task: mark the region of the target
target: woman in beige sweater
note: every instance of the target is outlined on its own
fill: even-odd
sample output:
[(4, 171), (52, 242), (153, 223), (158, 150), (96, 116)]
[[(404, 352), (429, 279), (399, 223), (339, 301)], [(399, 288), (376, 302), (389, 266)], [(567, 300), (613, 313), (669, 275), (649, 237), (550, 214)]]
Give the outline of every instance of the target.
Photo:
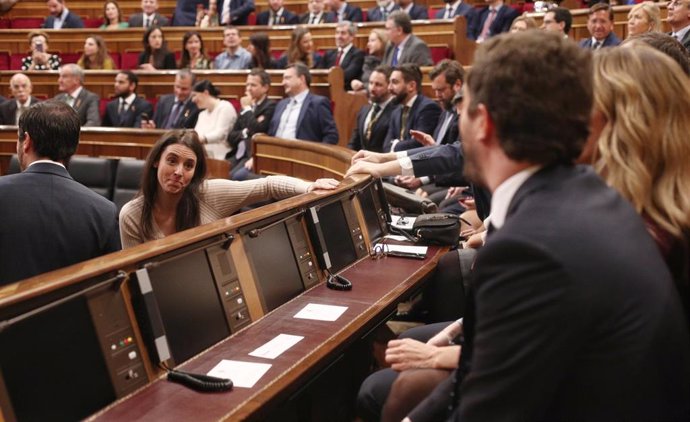
[(121, 239), (123, 248), (128, 248), (150, 240), (159, 239), (177, 232), (228, 217), (244, 206), (268, 199), (280, 199), (319, 189), (334, 189), (339, 183), (333, 179), (320, 179), (312, 183), (285, 176), (271, 176), (266, 178), (246, 181), (233, 181), (222, 179), (205, 180), (206, 168), (206, 157), (204, 148), (195, 132), (191, 130), (174, 130), (166, 133), (155, 143), (147, 158), (140, 193), (122, 208), (119, 218)]

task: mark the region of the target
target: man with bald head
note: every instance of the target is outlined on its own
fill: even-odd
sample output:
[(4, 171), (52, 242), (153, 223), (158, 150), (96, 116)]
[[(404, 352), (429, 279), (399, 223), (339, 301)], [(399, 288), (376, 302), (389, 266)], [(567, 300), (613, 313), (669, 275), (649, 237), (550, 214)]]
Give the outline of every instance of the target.
[(16, 73), (10, 80), (10, 88), (13, 98), (6, 101), (0, 105), (0, 124), (5, 125), (16, 125), (21, 114), (32, 105), (38, 103), (39, 100), (31, 96), (32, 90), (32, 84), (28, 76), (21, 73)]

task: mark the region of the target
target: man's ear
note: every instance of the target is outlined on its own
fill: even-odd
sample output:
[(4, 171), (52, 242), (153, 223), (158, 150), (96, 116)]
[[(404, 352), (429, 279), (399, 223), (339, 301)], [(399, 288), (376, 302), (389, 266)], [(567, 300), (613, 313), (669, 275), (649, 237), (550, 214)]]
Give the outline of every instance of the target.
[(478, 103), (476, 110), (476, 121), (478, 126), (480, 137), (479, 135), (478, 139), (481, 143), (488, 146), (495, 134), (495, 126), (490, 114), (488, 110), (484, 104)]
[(25, 154), (29, 152), (33, 147), (33, 142), (29, 133), (28, 132), (24, 132), (24, 137), (20, 141), (20, 146)]

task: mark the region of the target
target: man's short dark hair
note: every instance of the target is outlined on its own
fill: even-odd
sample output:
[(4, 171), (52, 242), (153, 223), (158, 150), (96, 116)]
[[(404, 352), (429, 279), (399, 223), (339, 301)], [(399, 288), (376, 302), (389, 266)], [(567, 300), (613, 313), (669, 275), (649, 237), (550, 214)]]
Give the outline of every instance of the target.
[(49, 100), (35, 104), (22, 114), (18, 123), (20, 142), (24, 142), (27, 132), (32, 140), (34, 150), (38, 157), (47, 157), (54, 161), (62, 162), (66, 161), (76, 152), (80, 135), (80, 120), (75, 110), (62, 101)]
[(287, 66), (286, 69), (294, 68), (298, 77), (304, 76), (307, 87), (310, 87), (311, 81), (311, 76), (309, 68), (305, 64), (301, 62), (296, 62)]
[(406, 12), (400, 10), (394, 12), (389, 15), (388, 20), (391, 20), (395, 26), (401, 28), (403, 33), (408, 34), (412, 33), (412, 24), (411, 20), (409, 16)]
[(422, 84), (422, 74), (419, 66), (413, 63), (404, 63), (393, 69), (399, 71), (400, 71), (403, 77), (403, 80), (407, 83), (415, 81), (417, 85), (417, 92), (421, 92)]
[(436, 79), (439, 75), (444, 74), (447, 84), (453, 85), (459, 80), (461, 83), (464, 82), (465, 73), (463, 67), (456, 61), (448, 59), (443, 59), (430, 71), (429, 75), (431, 80)]
[(589, 9), (588, 16), (590, 16), (595, 13), (603, 10), (608, 12), (610, 21), (614, 23), (614, 15), (613, 8), (607, 3), (597, 3)]
[(133, 83), (135, 86), (135, 92), (138, 87), (138, 84), (139, 80), (137, 75), (133, 72), (129, 70), (121, 70), (117, 73), (122, 74), (124, 74), (127, 78), (130, 84)]
[(188, 68), (183, 68), (185, 69), (180, 69), (177, 73), (177, 77), (181, 79), (184, 79), (191, 78), (191, 82), (192, 86), (196, 83), (196, 75)]
[(633, 36), (623, 41), (622, 46), (630, 44), (635, 45), (640, 42), (648, 45), (666, 54), (678, 63), (686, 75), (690, 76), (690, 53), (676, 38), (664, 33), (652, 31)]
[(554, 16), (554, 20), (558, 23), (565, 22), (564, 29), (564, 33), (568, 34), (571, 28), (572, 24), (572, 15), (569, 9), (561, 7), (555, 7), (548, 10), (547, 13), (552, 12)]
[(264, 86), (270, 86), (271, 82), (270, 74), (263, 69), (264, 68), (253, 68), (252, 70), (251, 68), (249, 75), (259, 77), (261, 85)]
[(373, 72), (377, 72), (383, 74), (385, 77), (387, 82), (390, 80), (390, 76), (393, 70), (392, 66), (387, 65), (383, 64), (378, 66), (373, 70)]
[[(508, 34), (490, 38), (479, 47), (466, 83), (471, 101), (468, 106), (469, 114), (475, 113), (479, 104), (484, 104), (496, 128), (496, 135), (505, 154), (513, 160), (545, 165), (556, 163), (572, 163), (580, 154), (589, 133), (589, 124), (593, 98), (592, 60), (590, 51), (579, 46), (557, 34), (540, 31), (528, 31), (521, 33)], [(535, 78), (535, 75), (549, 75), (549, 78)]]
[(228, 30), (233, 30), (237, 31), (238, 36), (240, 36), (240, 31), (239, 27), (231, 25), (226, 25), (223, 29), (223, 33)]

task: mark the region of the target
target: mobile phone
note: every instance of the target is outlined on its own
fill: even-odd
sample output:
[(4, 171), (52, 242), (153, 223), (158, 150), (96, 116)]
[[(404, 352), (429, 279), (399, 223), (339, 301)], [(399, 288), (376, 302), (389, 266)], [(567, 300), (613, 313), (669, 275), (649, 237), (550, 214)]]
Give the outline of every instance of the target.
[(35, 44), (35, 50), (38, 52), (43, 53), (44, 51), (44, 44), (42, 43), (39, 43)]
[(142, 121), (149, 121), (150, 119), (149, 115), (146, 113), (142, 113), (141, 116)]

